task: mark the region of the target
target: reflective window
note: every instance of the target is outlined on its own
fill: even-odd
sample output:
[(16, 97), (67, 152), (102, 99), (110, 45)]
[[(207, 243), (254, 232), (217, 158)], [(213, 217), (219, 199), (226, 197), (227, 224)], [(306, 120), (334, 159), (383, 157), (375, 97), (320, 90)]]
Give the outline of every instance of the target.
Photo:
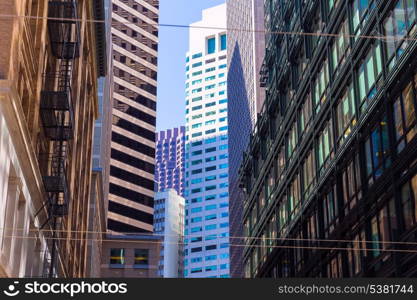
[(416, 112), (415, 108), (416, 94), (412, 82), (405, 87), (400, 96), (394, 102), (393, 107), (395, 126), (397, 149), (398, 153), (402, 151), (407, 143), (416, 135), (417, 126), (416, 119)]
[(353, 128), (356, 124), (355, 102), (353, 86), (350, 84), (347, 89), (344, 93), (336, 107), (337, 137), (337, 144), (338, 146), (343, 143), (347, 137), (351, 134)]
[(365, 143), (366, 163), (366, 171), (368, 179), (368, 183), (371, 185), (376, 179), (380, 177), (385, 169), (389, 167), (391, 163), (389, 150), (388, 129), (387, 123), (386, 116), (383, 116), (373, 129)]

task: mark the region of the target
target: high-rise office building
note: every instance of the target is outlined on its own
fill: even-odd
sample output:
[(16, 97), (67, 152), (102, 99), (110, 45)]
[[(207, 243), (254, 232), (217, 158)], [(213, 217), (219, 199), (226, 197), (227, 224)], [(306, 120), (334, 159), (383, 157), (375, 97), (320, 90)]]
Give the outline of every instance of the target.
[(186, 60), (186, 208), (186, 215), (185, 277), (229, 277), (229, 237), (228, 198), (228, 152), (227, 87), (227, 36), (225, 30), (216, 28), (226, 28), (226, 4), (203, 10), (201, 21), (191, 24), (190, 33), (189, 49)]
[(156, 138), (156, 162), (155, 175), (156, 191), (159, 192), (172, 188), (176, 190), (180, 196), (184, 196), (185, 174), (185, 126), (180, 127), (158, 132)]
[(156, 97), (158, 30), (159, 0), (128, 1), (112, 0), (112, 20), (114, 89), (113, 94), (112, 130), (108, 219), (108, 230), (112, 232), (127, 233), (152, 232), (153, 213), (155, 151)]
[[(315, 35), (267, 35), (265, 65), (266, 108), (259, 119), (242, 166), (242, 181), (245, 185), (244, 216), (246, 243), (244, 255), (246, 277), (417, 277), (417, 252), (398, 252), (413, 248), (406, 242), (416, 241), (417, 223), (417, 167), (416, 163), (417, 127), (417, 79), (416, 42), (410, 40), (409, 36), (415, 36), (417, 8), (416, 1), (391, 0), (387, 1), (325, 1), (277, 1), (267, 0), (265, 4), (266, 31), (309, 32)], [(329, 32), (332, 36), (320, 34)]]
[(243, 154), (247, 147), (250, 135), (256, 123), (257, 115), (261, 110), (264, 99), (264, 90), (260, 84), (260, 73), (265, 50), (264, 13), (264, 0), (227, 0), (227, 27), (239, 30), (230, 30), (228, 34), (228, 92), (229, 142), (229, 200), (231, 245), (230, 250), (230, 269), (231, 277), (243, 277), (243, 247), (234, 245), (240, 245), (244, 242), (241, 238), (243, 234), (243, 192), (239, 186), (239, 169), (243, 158)]
[(183, 270), (184, 258), (184, 229), (185, 199), (179, 195), (175, 189), (167, 189), (166, 191), (155, 193), (155, 200), (154, 229), (155, 235), (156, 235), (162, 238), (158, 275), (165, 278), (178, 278), (183, 277), (184, 269)]

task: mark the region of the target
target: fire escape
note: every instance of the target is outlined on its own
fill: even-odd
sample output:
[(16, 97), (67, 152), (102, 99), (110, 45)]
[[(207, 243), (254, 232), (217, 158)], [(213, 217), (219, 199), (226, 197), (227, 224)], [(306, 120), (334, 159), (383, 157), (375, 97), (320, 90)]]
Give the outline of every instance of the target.
[(48, 212), (48, 219), (43, 226), (49, 223), (52, 233), (48, 243), (49, 253), (45, 253), (44, 277), (54, 277), (58, 276), (56, 265), (58, 260), (60, 239), (63, 235), (60, 231), (62, 220), (68, 213), (70, 194), (67, 179), (68, 149), (70, 141), (73, 137), (73, 127), (74, 121), (72, 91), (72, 80), (74, 61), (79, 57), (80, 41), (79, 32), (80, 34), (76, 0), (49, 1), (48, 11), (48, 27), (50, 43), (55, 67), (53, 72), (46, 73), (44, 89), (41, 93), (40, 114), (45, 136), (49, 143), (49, 151), (42, 155), (44, 169), (42, 173), (44, 186), (47, 196), (44, 206)]

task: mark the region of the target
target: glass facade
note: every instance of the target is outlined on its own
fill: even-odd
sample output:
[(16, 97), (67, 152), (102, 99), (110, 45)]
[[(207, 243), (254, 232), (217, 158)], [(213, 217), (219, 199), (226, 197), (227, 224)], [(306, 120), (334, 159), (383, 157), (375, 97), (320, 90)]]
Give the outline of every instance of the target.
[[(395, 249), (409, 249), (405, 242), (415, 241), (417, 237), (417, 187), (416, 138), (417, 70), (415, 41), (406, 38), (416, 35), (416, 2), (403, 0), (389, 1), (284, 1), (266, 0), (265, 5), (266, 31), (325, 32), (336, 34), (331, 36), (319, 35), (267, 35), (266, 54), (264, 65), (267, 93), (264, 107), (243, 161), (240, 178), (245, 188), (244, 213), (244, 228), (247, 239), (243, 259), (246, 277), (371, 277), (417, 276), (416, 253), (398, 253)], [(381, 38), (365, 38), (376, 33), (381, 32)]]

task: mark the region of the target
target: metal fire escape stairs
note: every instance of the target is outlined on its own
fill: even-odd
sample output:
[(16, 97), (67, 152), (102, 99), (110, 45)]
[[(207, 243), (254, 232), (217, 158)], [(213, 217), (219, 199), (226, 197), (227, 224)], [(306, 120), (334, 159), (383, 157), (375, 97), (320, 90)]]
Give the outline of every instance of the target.
[[(45, 253), (44, 262), (44, 277), (52, 278), (58, 276), (56, 266), (58, 259), (59, 251), (57, 246), (61, 238), (62, 218), (68, 214), (70, 195), (68, 187), (66, 166), (68, 162), (68, 146), (73, 137), (73, 118), (72, 80), (74, 60), (80, 55), (80, 27), (77, 9), (77, 0), (54, 0), (48, 2), (48, 29), (51, 48), (58, 70), (52, 74), (47, 74), (45, 80), (54, 80), (54, 88), (43, 90), (41, 94), (40, 114), (46, 138), (50, 141), (50, 152), (45, 154), (47, 169), (46, 174), (42, 174), (44, 187), (47, 194), (47, 198), (41, 210), (47, 206), (48, 218), (41, 227), (50, 224), (52, 233), (48, 240), (48, 249)], [(51, 86), (49, 82), (44, 86)]]

